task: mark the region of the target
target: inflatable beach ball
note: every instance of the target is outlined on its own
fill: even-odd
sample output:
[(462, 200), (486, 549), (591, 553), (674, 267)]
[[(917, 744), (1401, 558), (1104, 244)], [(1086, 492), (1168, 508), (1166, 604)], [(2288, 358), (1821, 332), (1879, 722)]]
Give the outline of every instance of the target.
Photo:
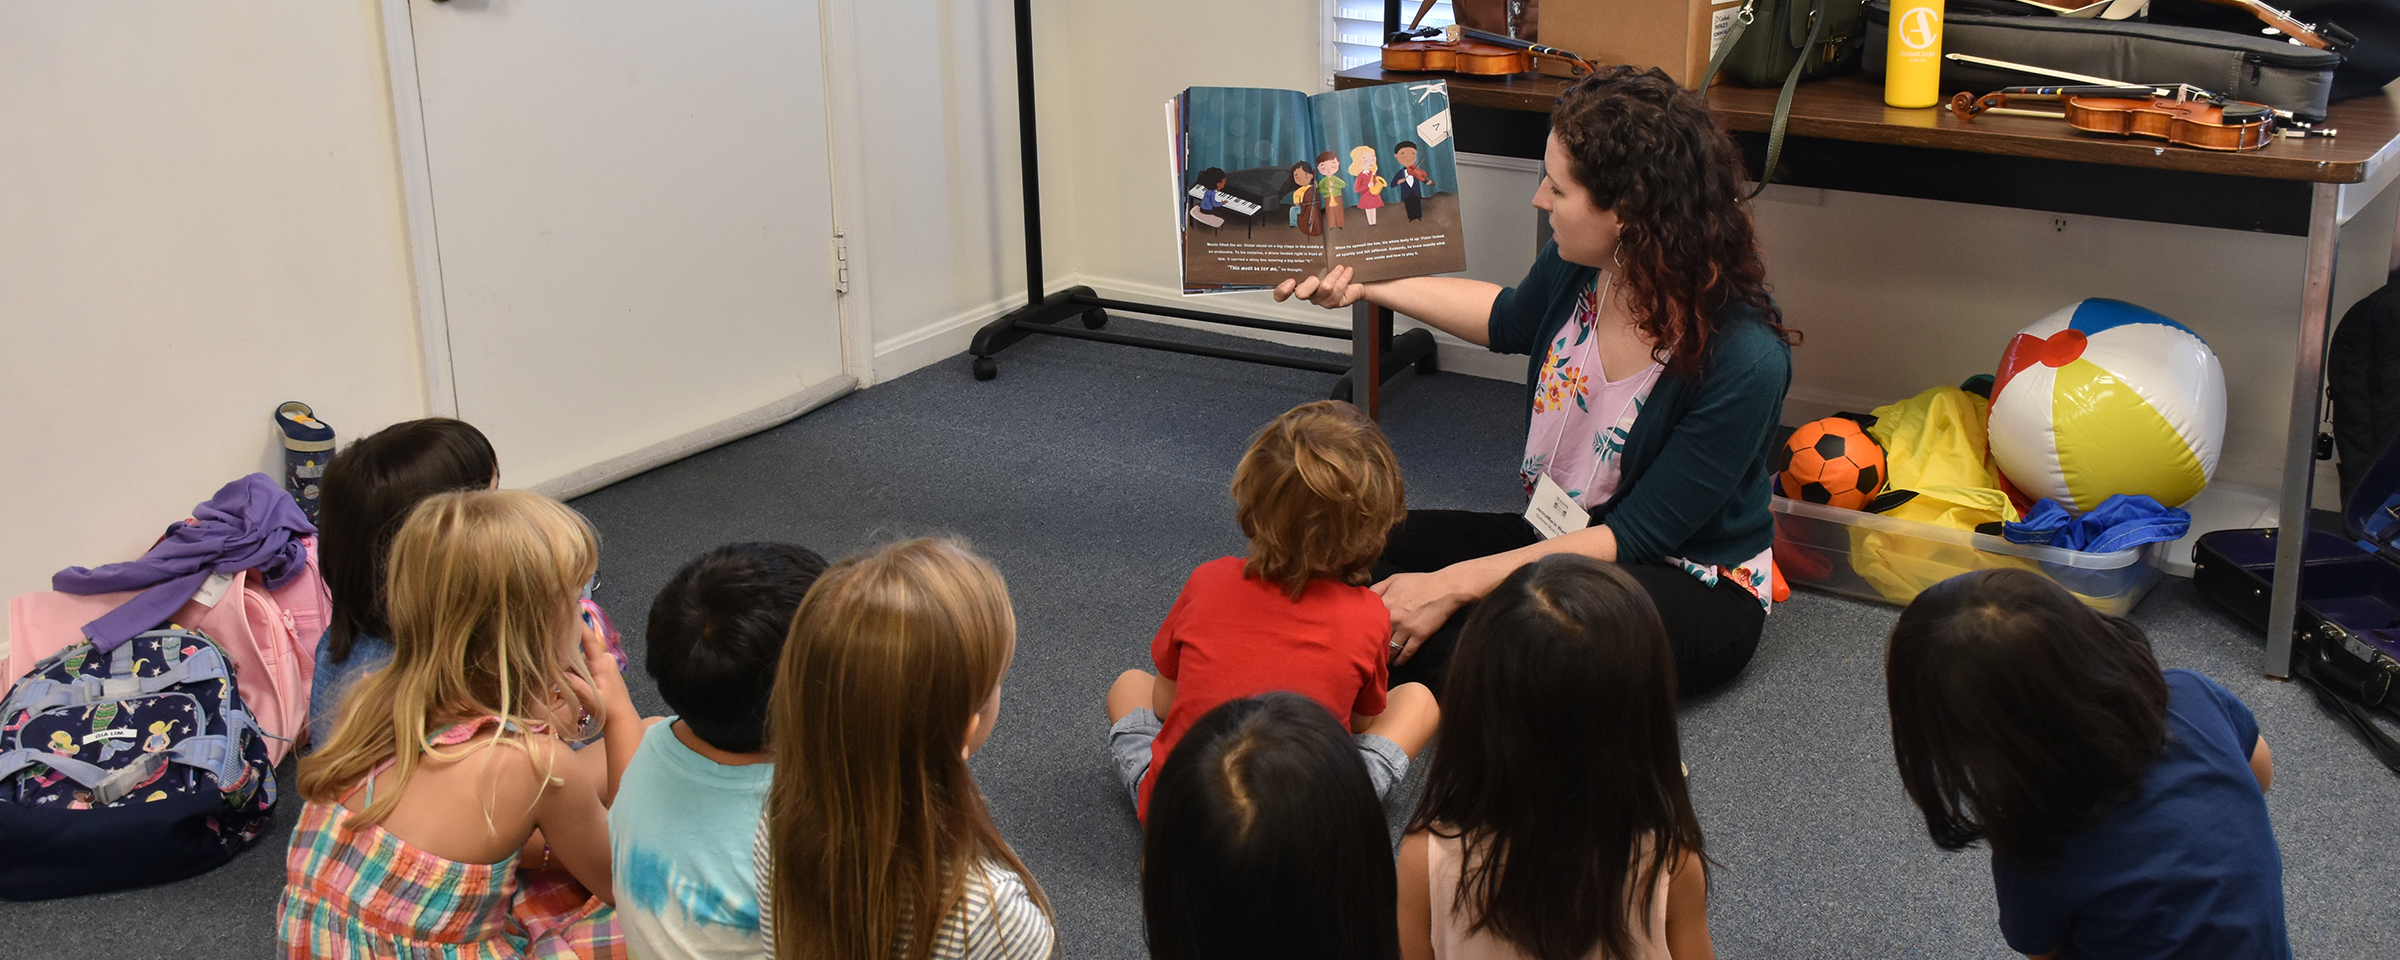
[(2000, 472), (2024, 497), (2053, 499), (2080, 514), (2114, 494), (2145, 494), (2168, 506), (2181, 506), (2203, 489), (2218, 463), (2226, 415), (2224, 378), (2218, 359), (2196, 334), (2172, 320), (2133, 304), (2107, 299), (2086, 299), (2059, 310), (2013, 336), (2004, 352), (1996, 378), (1989, 418), (1989, 449)]

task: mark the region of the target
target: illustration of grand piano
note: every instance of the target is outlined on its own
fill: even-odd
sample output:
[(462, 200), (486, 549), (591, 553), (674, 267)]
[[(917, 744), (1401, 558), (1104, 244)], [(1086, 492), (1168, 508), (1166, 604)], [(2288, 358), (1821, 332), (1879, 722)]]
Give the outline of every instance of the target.
[(1283, 222), (1292, 204), (1289, 167), (1265, 166), (1227, 172), (1213, 168), (1202, 171), (1186, 192), (1193, 221), (1220, 230), (1228, 219), (1240, 218), (1247, 237), (1261, 219), (1271, 222)]

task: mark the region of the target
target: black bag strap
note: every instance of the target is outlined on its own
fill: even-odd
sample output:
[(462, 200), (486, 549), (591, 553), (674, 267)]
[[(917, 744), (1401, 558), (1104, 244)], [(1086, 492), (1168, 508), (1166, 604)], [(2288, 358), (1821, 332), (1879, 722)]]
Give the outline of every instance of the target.
[(2299, 678), (2305, 680), (2321, 702), (2330, 710), (2350, 722), (2358, 731), (2378, 760), (2395, 774), (2400, 774), (2400, 742), (2379, 728), (2365, 708), (2330, 689), (2304, 670), (2298, 672)]
[[(1771, 122), (1766, 160), (1753, 190), (1746, 199), (1754, 199), (1761, 193), (1778, 165), (1788, 123), (1790, 107), (1797, 85), (1810, 57), (1814, 54), (1830, 16), (1829, 0), (1812, 0), (1808, 15), (1811, 19), (1807, 38), (1783, 84)], [(1755, 20), (1754, 7), (1757, 0), (1747, 0), (1719, 47), (1696, 88), (1703, 96), (1727, 57), (1737, 44), (1748, 26)]]

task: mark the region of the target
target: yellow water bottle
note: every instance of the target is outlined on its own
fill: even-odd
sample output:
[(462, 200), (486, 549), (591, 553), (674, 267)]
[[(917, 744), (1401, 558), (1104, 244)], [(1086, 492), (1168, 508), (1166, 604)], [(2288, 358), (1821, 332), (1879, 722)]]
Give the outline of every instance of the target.
[(1905, 108), (1933, 107), (1940, 103), (1940, 79), (1943, 0), (1892, 0), (1887, 38), (1886, 84), (1885, 101), (1889, 106)]

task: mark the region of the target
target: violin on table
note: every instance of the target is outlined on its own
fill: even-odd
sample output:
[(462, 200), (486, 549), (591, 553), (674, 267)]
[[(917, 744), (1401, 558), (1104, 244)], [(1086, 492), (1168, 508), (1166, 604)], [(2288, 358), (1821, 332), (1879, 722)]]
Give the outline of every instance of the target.
[(2161, 95), (2158, 88), (2139, 86), (2080, 85), (2076, 86), (2012, 87), (1979, 96), (1964, 91), (1956, 95), (1948, 107), (1961, 121), (1972, 122), (1979, 114), (2024, 100), (2057, 101), (2063, 104), (2065, 122), (2077, 129), (2093, 132), (2161, 139), (2174, 144), (2219, 151), (2245, 151), (2263, 148), (2275, 139), (2277, 117), (2272, 108), (2185, 86), (2176, 87), (2172, 96)]
[(1384, 70), (1411, 72), (1446, 72), (1477, 76), (1500, 76), (1529, 72), (1533, 67), (1533, 58), (1529, 51), (1500, 45), (1446, 37), (1435, 31), (1433, 38), (1417, 39), (1415, 33), (1396, 34), (1413, 39), (1397, 39), (1382, 46), (1381, 61)]
[(1594, 65), (1575, 54), (1536, 43), (1454, 25), (1446, 27), (1418, 27), (1435, 0), (1425, 0), (1406, 29), (1389, 37), (1381, 52), (1382, 69), (1399, 72), (1447, 72), (1475, 76), (1503, 76), (1530, 72), (1539, 57), (1564, 61), (1577, 77), (1590, 72)]

